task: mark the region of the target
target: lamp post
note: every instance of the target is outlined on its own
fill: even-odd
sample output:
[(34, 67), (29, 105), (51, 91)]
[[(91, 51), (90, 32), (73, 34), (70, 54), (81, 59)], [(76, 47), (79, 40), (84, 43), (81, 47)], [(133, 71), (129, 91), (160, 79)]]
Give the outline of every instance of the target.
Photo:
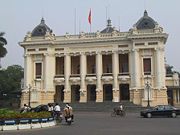
[(149, 77), (147, 75), (146, 79), (147, 77), (147, 82), (145, 84), (146, 87), (145, 87), (147, 90), (148, 99), (147, 102), (147, 108), (150, 108), (150, 98), (149, 100), (150, 92), (150, 84), (148, 80)]
[(32, 88), (30, 84), (29, 84), (28, 88), (29, 92), (29, 101), (28, 104), (30, 108), (30, 96), (31, 98), (30, 92), (31, 88)]

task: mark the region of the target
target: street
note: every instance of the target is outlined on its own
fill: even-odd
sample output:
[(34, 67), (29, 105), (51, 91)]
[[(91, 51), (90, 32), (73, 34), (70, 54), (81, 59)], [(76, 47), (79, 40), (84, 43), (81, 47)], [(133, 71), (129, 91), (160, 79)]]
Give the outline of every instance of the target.
[(27, 130), (11, 131), (0, 131), (0, 135), (53, 135), (179, 135), (180, 133), (179, 127), (180, 123), (180, 117), (174, 118), (141, 118), (138, 113), (127, 113), (127, 116), (123, 118), (119, 117), (112, 117), (110, 116), (110, 112), (76, 112), (75, 115), (75, 119), (73, 124), (69, 126), (63, 121), (62, 124), (54, 127)]

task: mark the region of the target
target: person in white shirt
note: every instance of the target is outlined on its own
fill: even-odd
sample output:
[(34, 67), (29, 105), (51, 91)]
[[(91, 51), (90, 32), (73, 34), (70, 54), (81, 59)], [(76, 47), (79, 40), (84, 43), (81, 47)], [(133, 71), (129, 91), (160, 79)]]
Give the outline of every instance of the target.
[(49, 103), (48, 104), (48, 112), (50, 112), (52, 117), (53, 115), (54, 117), (53, 109), (54, 111), (53, 105)]
[(54, 108), (55, 118), (59, 118), (61, 114), (61, 109), (58, 103), (57, 102)]

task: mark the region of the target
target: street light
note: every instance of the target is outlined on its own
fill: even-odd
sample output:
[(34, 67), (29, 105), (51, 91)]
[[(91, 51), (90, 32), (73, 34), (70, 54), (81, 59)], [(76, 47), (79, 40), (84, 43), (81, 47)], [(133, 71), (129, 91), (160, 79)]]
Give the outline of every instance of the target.
[(29, 103), (28, 104), (30, 108), (30, 100), (31, 94), (30, 96), (30, 91), (32, 87), (29, 83), (28, 89), (29, 91)]
[(145, 84), (146, 87), (145, 87), (147, 90), (148, 95), (147, 108), (150, 108), (150, 98), (149, 100), (150, 92), (150, 84), (148, 80), (149, 77), (147, 75), (146, 79), (147, 77), (147, 80)]

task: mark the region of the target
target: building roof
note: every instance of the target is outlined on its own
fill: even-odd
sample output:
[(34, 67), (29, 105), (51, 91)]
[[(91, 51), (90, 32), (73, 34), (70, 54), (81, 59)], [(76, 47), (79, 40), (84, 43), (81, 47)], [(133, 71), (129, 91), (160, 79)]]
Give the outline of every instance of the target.
[(100, 32), (101, 33), (112, 33), (114, 31), (118, 32), (117, 29), (116, 31), (114, 27), (112, 27), (111, 22), (111, 20), (109, 18), (107, 21), (107, 27)]
[(157, 25), (159, 24), (155, 21), (153, 21), (155, 20), (150, 17), (149, 17), (147, 12), (145, 9), (143, 17), (141, 17), (135, 25), (136, 28), (141, 30), (142, 29), (154, 29), (156, 25)]
[(48, 32), (52, 33), (52, 31), (45, 23), (45, 21), (43, 17), (41, 20), (41, 23), (35, 27), (31, 34), (32, 38), (34, 36), (45, 36), (46, 32)]

